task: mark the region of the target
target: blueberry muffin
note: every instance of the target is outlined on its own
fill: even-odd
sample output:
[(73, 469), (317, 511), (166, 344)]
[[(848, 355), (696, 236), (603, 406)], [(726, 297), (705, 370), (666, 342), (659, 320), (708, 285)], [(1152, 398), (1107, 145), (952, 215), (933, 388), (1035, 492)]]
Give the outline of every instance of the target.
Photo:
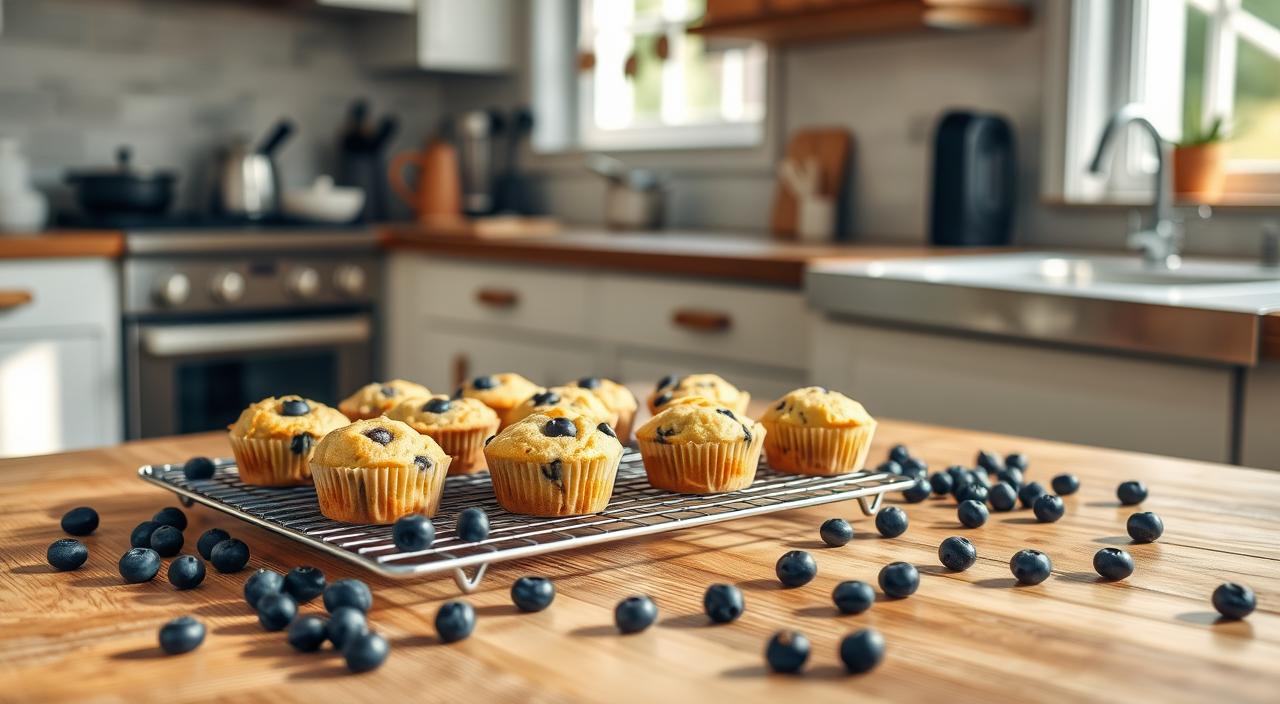
[(733, 491), (750, 486), (755, 476), (767, 430), (762, 425), (731, 410), (697, 401), (675, 403), (651, 418), (635, 432), (649, 482), (654, 487), (676, 492), (701, 494)]
[(403, 400), (420, 397), (425, 398), (431, 396), (431, 392), (422, 385), (399, 379), (371, 383), (362, 387), (340, 403), (338, 409), (352, 421), (380, 417)]
[(592, 391), (616, 417), (615, 429), (619, 438), (624, 444), (629, 441), (638, 404), (636, 397), (627, 387), (610, 379), (599, 377), (584, 377), (567, 385)]
[(707, 398), (719, 406), (727, 408), (739, 415), (745, 415), (750, 398), (750, 394), (735, 387), (716, 374), (693, 374), (681, 377), (669, 375), (660, 380), (648, 399), (648, 407), (652, 413), (657, 414), (674, 400), (694, 396)]
[(857, 471), (863, 468), (877, 423), (859, 403), (844, 395), (821, 387), (807, 387), (792, 391), (772, 403), (759, 420), (769, 430), (764, 448), (770, 467), (783, 472), (813, 475), (831, 475)]
[(484, 470), (483, 442), (497, 432), (500, 422), (496, 412), (475, 398), (451, 399), (441, 394), (428, 398), (414, 398), (403, 401), (388, 412), (386, 417), (405, 423), (420, 433), (431, 436), (452, 459), (448, 474), (468, 474)]
[(323, 404), (296, 396), (269, 397), (249, 406), (229, 428), (229, 438), (241, 480), (248, 484), (263, 486), (283, 486), (309, 484), (311, 480), (308, 462), (318, 441), (328, 433), (350, 423), (343, 414)]
[(475, 377), (460, 388), (455, 396), (466, 398), (476, 398), (495, 411), (503, 422), (501, 427), (505, 427), (507, 414), (515, 407), (539, 391), (541, 387), (521, 375), (514, 373), (502, 373)]
[(326, 435), (316, 447), (310, 463), (320, 509), (326, 517), (339, 521), (364, 524), (390, 524), (406, 514), (434, 515), (439, 505), (444, 482), (451, 459), (433, 439), (416, 431), (404, 423), (385, 418), (358, 421)]
[(594, 416), (552, 416), (536, 412), (512, 424), (490, 441), (484, 451), (498, 503), (509, 512), (539, 516), (572, 516), (599, 512), (608, 506), (623, 449), (612, 427)]
[(510, 425), (534, 413), (574, 416), (579, 415), (589, 415), (616, 427), (617, 415), (609, 410), (596, 394), (589, 390), (570, 386), (560, 386), (539, 390), (521, 403), (509, 411), (506, 417), (506, 423)]

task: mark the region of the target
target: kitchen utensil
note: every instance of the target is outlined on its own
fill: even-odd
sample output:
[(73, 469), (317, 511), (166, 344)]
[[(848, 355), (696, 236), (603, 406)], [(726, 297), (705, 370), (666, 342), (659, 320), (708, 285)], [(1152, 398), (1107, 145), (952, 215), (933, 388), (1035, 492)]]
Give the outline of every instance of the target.
[(77, 201), (82, 209), (89, 214), (157, 214), (166, 212), (173, 198), (173, 184), (177, 177), (172, 172), (143, 169), (132, 165), (132, 150), (126, 146), (120, 146), (116, 153), (116, 164), (112, 167), (69, 171), (65, 180), (75, 188)]
[(280, 192), (279, 177), (273, 155), (295, 130), (291, 121), (283, 119), (279, 120), (256, 147), (251, 147), (246, 140), (238, 140), (231, 145), (222, 156), (219, 171), (216, 209), (223, 214), (257, 220), (275, 214), (279, 209)]
[(835, 225), (835, 211), (833, 199), (823, 196), (820, 192), (821, 178), (820, 167), (815, 159), (798, 160), (785, 158), (779, 166), (779, 177), (790, 189), (798, 204), (796, 231), (798, 239), (802, 241), (823, 241), (831, 239)]
[(283, 195), (282, 204), (284, 212), (288, 215), (305, 220), (330, 223), (345, 223), (352, 222), (361, 214), (366, 198), (365, 192), (360, 188), (335, 186), (332, 178), (325, 174), (316, 178), (312, 185), (305, 189), (288, 190)]
[(492, 111), (471, 111), (463, 113), (455, 120), (452, 127), (461, 166), (462, 196), (463, 210), (469, 215), (484, 215), (493, 212), (494, 202), (494, 139), (505, 127), (505, 121), (500, 112)]
[(338, 166), (335, 182), (341, 186), (357, 187), (365, 191), (365, 201), (358, 218), (362, 222), (383, 221), (389, 218), (387, 198), (387, 170), (385, 164), (385, 150), (398, 128), (398, 121), (393, 116), (386, 116), (379, 123), (376, 129), (371, 129), (367, 119), (368, 105), (359, 99), (352, 104), (348, 123), (339, 137)]
[[(462, 217), (462, 193), (457, 154), (453, 146), (442, 139), (433, 139), (422, 152), (404, 152), (393, 157), (388, 168), (388, 179), (394, 193), (413, 209), (419, 221), (456, 220)], [(418, 168), (416, 186), (411, 188), (405, 178), (405, 169), (410, 165)]]
[(661, 181), (654, 172), (642, 169), (631, 169), (618, 159), (595, 153), (587, 158), (587, 168), (608, 181), (605, 199), (605, 223), (610, 229), (625, 230), (659, 229), (662, 224), (665, 196)]
[(28, 163), (17, 141), (12, 139), (0, 139), (0, 232), (13, 233), (30, 233), (38, 231), (44, 226), (47, 216), (47, 201), (42, 193), (31, 186)]
[(997, 115), (959, 110), (945, 113), (938, 125), (935, 137), (930, 239), (932, 243), (942, 245), (995, 246), (1010, 244), (1011, 239), (1015, 199), (1016, 160), (1013, 130), (1008, 121)]
[(533, 115), (528, 108), (520, 108), (513, 111), (507, 129), (507, 150), (502, 173), (495, 186), (495, 212), (506, 214), (527, 214), (532, 210), (526, 185), (519, 172), (518, 162), (519, 148), (522, 141), (530, 133), (533, 126)]
[[(793, 133), (788, 145), (785, 159), (801, 163), (807, 160), (816, 162), (820, 176), (818, 192), (822, 197), (831, 200), (833, 212), (841, 198), (846, 181), (852, 137), (849, 131), (843, 127), (804, 128)], [(771, 216), (771, 231), (777, 239), (797, 239), (800, 214), (800, 203), (792, 191), (784, 182), (780, 182), (775, 194)]]

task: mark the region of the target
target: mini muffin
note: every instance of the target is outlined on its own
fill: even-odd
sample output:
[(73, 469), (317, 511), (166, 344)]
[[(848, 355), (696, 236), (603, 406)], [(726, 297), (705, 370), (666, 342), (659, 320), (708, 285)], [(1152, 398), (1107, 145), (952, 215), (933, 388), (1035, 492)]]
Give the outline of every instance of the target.
[(598, 396), (590, 390), (569, 386), (560, 386), (540, 390), (509, 411), (506, 417), (506, 423), (510, 425), (534, 413), (540, 413), (553, 416), (560, 415), (570, 416), (587, 415), (616, 426), (617, 414), (612, 412)]
[(362, 387), (339, 404), (339, 410), (352, 421), (379, 417), (405, 399), (431, 396), (431, 392), (422, 385), (399, 379), (371, 383)]
[(478, 376), (463, 385), (454, 396), (478, 399), (495, 411), (503, 422), (501, 427), (505, 427), (505, 418), (512, 409), (539, 391), (541, 387), (521, 375), (514, 373), (501, 373), (499, 374)]
[(732, 491), (749, 487), (754, 480), (766, 431), (762, 425), (739, 415), (729, 408), (719, 407), (698, 401), (675, 403), (651, 418), (635, 432), (649, 482), (654, 487), (676, 492), (702, 494)]
[(327, 517), (341, 522), (368, 524), (390, 524), (406, 514), (434, 515), (439, 505), (444, 482), (451, 459), (433, 439), (418, 432), (404, 423), (384, 418), (358, 421), (326, 435), (316, 447), (311, 464), (320, 510)]
[(484, 451), (498, 504), (510, 512), (538, 516), (568, 516), (595, 513), (605, 509), (611, 496), (623, 449), (612, 427), (593, 416), (556, 416), (536, 412), (512, 424), (490, 441)]
[(853, 472), (863, 469), (877, 423), (859, 403), (844, 395), (821, 387), (807, 387), (792, 391), (771, 404), (759, 421), (769, 430), (764, 449), (770, 466), (778, 471), (811, 475), (831, 475)]
[(649, 410), (656, 415), (673, 400), (693, 396), (700, 396), (709, 399), (719, 406), (727, 408), (739, 415), (745, 415), (750, 398), (750, 393), (738, 389), (716, 374), (694, 374), (681, 377), (670, 375), (660, 380), (648, 399)]
[(296, 396), (269, 397), (249, 406), (229, 428), (231, 448), (237, 463), (241, 480), (247, 484), (263, 486), (285, 486), (311, 483), (308, 461), (317, 442), (329, 432), (348, 424), (348, 419), (338, 411), (323, 404)]
[(610, 379), (599, 377), (584, 377), (568, 385), (591, 390), (617, 418), (615, 429), (621, 441), (625, 444), (631, 436), (632, 426), (638, 405), (637, 399), (627, 387)]
[(386, 417), (405, 423), (420, 433), (431, 436), (452, 459), (448, 472), (452, 474), (467, 474), (484, 470), (483, 451), (484, 441), (497, 432), (500, 422), (496, 412), (475, 398), (451, 399), (441, 394), (428, 398), (414, 398), (403, 401), (388, 412)]

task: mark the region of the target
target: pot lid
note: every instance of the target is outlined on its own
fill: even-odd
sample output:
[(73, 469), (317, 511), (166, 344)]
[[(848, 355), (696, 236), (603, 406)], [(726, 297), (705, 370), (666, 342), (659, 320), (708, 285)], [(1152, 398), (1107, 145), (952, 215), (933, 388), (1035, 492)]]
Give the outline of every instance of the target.
[(132, 149), (127, 146), (120, 146), (116, 152), (116, 162), (113, 166), (93, 167), (72, 170), (67, 173), (67, 180), (75, 180), (105, 178), (123, 178), (145, 180), (153, 179), (160, 180), (171, 180), (175, 178), (174, 172), (137, 166), (132, 163)]

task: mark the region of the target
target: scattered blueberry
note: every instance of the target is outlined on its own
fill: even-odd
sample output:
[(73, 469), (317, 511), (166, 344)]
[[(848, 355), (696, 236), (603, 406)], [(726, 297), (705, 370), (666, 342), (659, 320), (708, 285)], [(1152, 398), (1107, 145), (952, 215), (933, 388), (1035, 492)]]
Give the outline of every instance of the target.
[(457, 520), (456, 532), (460, 539), (467, 542), (476, 542), (485, 540), (488, 536), (490, 528), (488, 517), (483, 509), (476, 507), (472, 507), (462, 510)]
[(887, 460), (879, 465), (877, 468), (877, 472), (886, 474), (897, 475), (903, 475), (903, 468), (898, 462), (891, 460)]
[(47, 549), (46, 558), (48, 563), (58, 571), (69, 571), (77, 569), (87, 561), (88, 555), (88, 549), (80, 540), (65, 538), (54, 541)]
[(898, 561), (888, 564), (879, 571), (878, 581), (881, 589), (887, 596), (895, 598), (905, 598), (915, 593), (919, 585), (919, 574), (916, 567), (910, 563)]
[(900, 463), (903, 475), (918, 479), (926, 478), (928, 474), (928, 468), (926, 463), (918, 458), (911, 457)]
[(85, 536), (94, 532), (99, 525), (99, 515), (92, 507), (83, 506), (70, 509), (61, 519), (61, 529), (68, 534), (76, 536)]
[(1049, 523), (1058, 521), (1065, 514), (1065, 508), (1064, 503), (1059, 496), (1051, 494), (1043, 494), (1036, 499), (1033, 505), (1033, 511), (1038, 522)]
[(499, 385), (497, 378), (491, 375), (475, 377), (472, 381), (472, 387), (477, 390), (486, 390), (494, 388)]
[(823, 522), (820, 528), (820, 536), (824, 543), (832, 547), (839, 547), (845, 545), (853, 538), (854, 532), (853, 528), (845, 519), (839, 518), (832, 518)]
[(301, 652), (314, 652), (320, 649), (327, 637), (328, 620), (321, 616), (315, 615), (305, 615), (295, 619), (289, 626), (287, 633), (287, 641), (292, 647)]
[(476, 623), (476, 617), (474, 609), (468, 602), (456, 600), (447, 602), (441, 606), (435, 617), (435, 625), (439, 638), (446, 643), (455, 642), (467, 638), (474, 630)]
[(283, 579), (282, 591), (290, 595), (299, 604), (310, 602), (324, 592), (326, 584), (326, 577), (321, 569), (311, 566), (301, 566), (291, 569)]
[(887, 507), (876, 513), (875, 520), (875, 525), (880, 535), (886, 538), (895, 538), (906, 532), (909, 522), (907, 514), (901, 509), (897, 507)]
[(989, 516), (988, 510), (984, 504), (972, 499), (968, 499), (960, 503), (957, 509), (957, 517), (960, 523), (968, 528), (978, 528), (985, 524)]
[(393, 542), (399, 551), (408, 552), (426, 550), (432, 546), (435, 536), (435, 528), (430, 519), (420, 514), (409, 514), (398, 519), (393, 526), (392, 533)]
[(197, 542), (197, 550), (204, 559), (210, 560), (212, 556), (212, 549), (219, 543), (230, 538), (230, 534), (225, 530), (218, 528), (213, 528), (204, 532), (199, 538)]
[(118, 564), (119, 572), (126, 583), (140, 583), (149, 581), (155, 577), (161, 566), (160, 556), (153, 550), (149, 548), (135, 547), (126, 552), (120, 559)]
[(977, 467), (989, 473), (993, 474), (1004, 469), (1004, 463), (999, 456), (988, 451), (983, 450), (978, 453), (975, 462)]
[(543, 434), (548, 437), (576, 437), (577, 431), (576, 425), (572, 419), (565, 417), (557, 417), (547, 421), (543, 428)]
[(188, 480), (206, 480), (214, 477), (216, 469), (214, 462), (206, 457), (198, 456), (191, 458), (184, 463), (183, 468), (184, 477)]
[(1243, 619), (1253, 612), (1256, 607), (1256, 596), (1252, 589), (1244, 585), (1231, 582), (1227, 582), (1217, 586), (1212, 595), (1212, 602), (1215, 609), (1226, 619)]
[(323, 594), (323, 602), (326, 610), (333, 614), (336, 609), (345, 606), (352, 607), (365, 614), (372, 608), (372, 595), (367, 585), (356, 579), (347, 578), (335, 581), (326, 587)]
[(703, 602), (705, 612), (713, 623), (728, 623), (737, 619), (743, 612), (745, 608), (743, 596), (741, 590), (735, 586), (728, 584), (713, 584), (705, 590)]
[(182, 531), (171, 525), (161, 525), (152, 533), (150, 547), (163, 557), (171, 557), (179, 553), (184, 543), (184, 536)]
[(804, 666), (809, 656), (811, 648), (809, 640), (801, 632), (790, 630), (783, 630), (774, 634), (767, 643), (765, 654), (766, 662), (772, 671), (778, 673), (795, 673), (800, 671)]
[(1162, 520), (1158, 515), (1152, 512), (1142, 512), (1129, 515), (1126, 526), (1128, 534), (1137, 543), (1149, 543), (1158, 540), (1162, 535), (1164, 528)]
[(432, 398), (425, 402), (421, 410), (425, 412), (438, 414), (447, 412), (450, 408), (452, 404), (450, 400), (446, 398)]
[(1135, 505), (1141, 503), (1147, 499), (1148, 495), (1147, 487), (1141, 481), (1126, 481), (1117, 486), (1117, 497), (1123, 505)]
[(130, 541), (131, 547), (138, 548), (150, 548), (151, 535), (161, 525), (153, 521), (145, 521), (138, 524), (132, 531), (130, 537)]
[(1012, 453), (1006, 456), (1004, 463), (1007, 468), (1015, 468), (1023, 472), (1027, 470), (1029, 462), (1025, 454), (1021, 453)]
[(931, 485), (927, 479), (923, 478), (918, 478), (914, 484), (903, 491), (903, 499), (909, 503), (918, 503), (924, 501), (931, 495), (932, 491)]
[(362, 434), (372, 441), (380, 445), (385, 446), (389, 444), (393, 439), (392, 433), (385, 428), (377, 427), (366, 431)]
[(930, 476), (929, 481), (934, 494), (940, 496), (944, 496), (950, 493), (954, 485), (954, 480), (950, 474), (946, 472), (936, 472)]
[(164, 507), (153, 516), (152, 521), (158, 524), (171, 526), (181, 531), (185, 530), (188, 524), (188, 520), (184, 512), (180, 509), (176, 507)]
[(960, 465), (951, 465), (946, 468), (946, 473), (953, 478), (953, 483), (967, 483), (971, 482), (971, 478), (969, 476), (969, 471), (964, 467)]
[(868, 672), (876, 667), (882, 662), (885, 652), (885, 642), (883, 636), (877, 631), (873, 629), (862, 629), (844, 638), (840, 643), (839, 652), (840, 657), (848, 672), (855, 674)]
[(910, 453), (908, 448), (902, 444), (897, 444), (891, 448), (888, 456), (889, 460), (896, 462), (901, 464), (910, 458)]
[(956, 493), (955, 498), (957, 503), (962, 503), (970, 500), (984, 505), (988, 499), (989, 491), (987, 487), (981, 484), (973, 483), (963, 488)]
[(309, 405), (306, 401), (299, 399), (289, 399), (282, 402), (280, 414), (283, 416), (290, 416), (294, 417), (307, 415), (311, 410)]
[(864, 582), (855, 580), (841, 582), (834, 589), (832, 595), (833, 603), (843, 614), (858, 614), (866, 611), (873, 605), (875, 598), (874, 591), (870, 585)]
[(166, 654), (175, 655), (189, 652), (200, 646), (205, 638), (206, 630), (203, 624), (190, 616), (182, 616), (166, 623), (159, 629), (158, 638), (160, 647)]
[(183, 590), (195, 588), (202, 583), (206, 575), (206, 569), (204, 561), (198, 557), (189, 554), (179, 556), (170, 562), (167, 573), (168, 580), (176, 589)]
[(259, 599), (267, 594), (280, 593), (283, 589), (284, 577), (278, 573), (261, 567), (253, 573), (244, 583), (243, 592), (246, 603), (256, 610)]
[(1060, 496), (1065, 496), (1073, 494), (1079, 489), (1079, 479), (1073, 474), (1064, 473), (1056, 476), (1051, 480), (1051, 486), (1054, 492)]
[(1051, 573), (1052, 565), (1050, 558), (1041, 551), (1030, 549), (1019, 550), (1011, 559), (1010, 567), (1014, 577), (1020, 583), (1026, 585), (1036, 585), (1046, 580)]
[(527, 576), (519, 578), (512, 583), (511, 596), (513, 602), (520, 611), (529, 613), (542, 611), (550, 606), (556, 595), (554, 584), (547, 578), (535, 576)]
[(277, 631), (285, 629), (297, 614), (297, 602), (289, 595), (282, 592), (266, 593), (258, 600), (256, 609), (259, 621), (263, 628), (268, 631)]
[(995, 474), (997, 482), (1003, 482), (1009, 484), (1015, 491), (1021, 487), (1024, 482), (1023, 472), (1018, 468), (1007, 467), (1002, 471)]
[(381, 666), (389, 655), (390, 646), (387, 640), (377, 633), (370, 632), (354, 636), (342, 649), (342, 654), (348, 669), (352, 672), (359, 673), (373, 670)]
[(991, 485), (991, 481), (987, 473), (983, 471), (971, 470), (969, 473), (971, 480), (971, 484), (985, 489), (989, 489)]
[(1002, 512), (1009, 511), (1015, 508), (1018, 502), (1017, 493), (1015, 489), (1011, 484), (1001, 481), (992, 487), (988, 492), (987, 499), (993, 509)]
[(215, 568), (221, 573), (231, 573), (238, 572), (246, 566), (250, 557), (249, 548), (245, 543), (237, 539), (231, 538), (216, 544), (211, 551), (210, 560)]
[(332, 610), (326, 625), (326, 633), (329, 640), (333, 643), (335, 648), (341, 650), (347, 641), (353, 637), (361, 635), (368, 631), (367, 621), (363, 611), (349, 606), (343, 606)]
[(808, 583), (813, 580), (817, 573), (817, 566), (815, 560), (808, 552), (800, 550), (793, 550), (782, 555), (778, 560), (775, 566), (775, 572), (780, 582), (787, 587), (797, 587)]
[(940, 563), (952, 571), (965, 571), (975, 564), (977, 557), (976, 549), (968, 539), (960, 536), (952, 536), (943, 540), (939, 547), (938, 554)]
[(1033, 481), (1025, 484), (1018, 490), (1018, 498), (1023, 508), (1031, 508), (1038, 497), (1047, 493), (1043, 487), (1037, 482)]
[(1134, 570), (1134, 561), (1130, 554), (1121, 548), (1108, 547), (1098, 550), (1093, 559), (1093, 565), (1096, 572), (1105, 579), (1111, 581), (1121, 580), (1130, 576)]

